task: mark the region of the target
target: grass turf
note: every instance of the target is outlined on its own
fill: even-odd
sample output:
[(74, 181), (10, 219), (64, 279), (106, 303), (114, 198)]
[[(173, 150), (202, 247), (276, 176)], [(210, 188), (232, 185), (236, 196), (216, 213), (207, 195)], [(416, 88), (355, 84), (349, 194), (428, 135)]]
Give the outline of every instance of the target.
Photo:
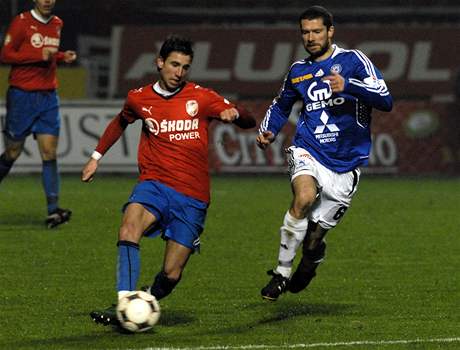
[[(105, 307), (115, 301), (114, 283), (117, 231), (121, 217), (120, 207), (127, 198), (135, 181), (134, 177), (99, 177), (91, 184), (81, 184), (76, 176), (63, 176), (61, 205), (73, 209), (73, 217), (70, 223), (55, 230), (44, 229), (44, 200), (39, 177), (11, 175), (0, 185), (0, 349), (84, 349), (213, 348), (281, 348), (298, 344), (297, 348), (313, 347), (312, 344), (327, 343), (313, 348), (406, 349), (460, 349), (460, 282), (459, 278), (460, 220), (457, 212), (460, 198), (460, 179), (383, 179), (363, 177), (358, 192), (340, 225), (328, 234), (327, 258), (308, 290), (298, 294), (285, 294), (275, 303), (263, 302), (259, 295), (260, 289), (270, 280), (265, 271), (275, 266), (279, 242), (278, 230), (291, 198), (288, 180), (280, 176), (219, 177), (213, 178), (213, 194), (200, 254), (191, 258), (181, 282), (173, 294), (161, 301), (162, 313), (158, 326), (145, 334), (125, 335), (92, 323), (88, 315), (93, 308)], [(141, 241), (142, 271), (139, 285), (150, 283), (162, 262), (164, 242), (160, 238)], [(449, 339), (454, 341), (431, 342), (428, 339)], [(395, 340), (417, 341), (407, 343), (390, 343)], [(353, 341), (368, 341), (361, 345)]]

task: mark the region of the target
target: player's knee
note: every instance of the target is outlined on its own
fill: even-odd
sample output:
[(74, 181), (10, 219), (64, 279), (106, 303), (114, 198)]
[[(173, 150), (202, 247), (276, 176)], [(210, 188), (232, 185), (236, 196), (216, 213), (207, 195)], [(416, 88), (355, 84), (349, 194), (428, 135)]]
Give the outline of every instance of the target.
[(14, 162), (18, 159), (22, 152), (22, 147), (17, 147), (13, 148), (7, 148), (2, 156), (2, 157), (5, 161), (13, 163)]
[(42, 150), (41, 155), (42, 160), (45, 161), (49, 161), (56, 160), (57, 156), (56, 151), (56, 149), (49, 149), (45, 150)]
[(293, 201), (292, 211), (294, 216), (298, 218), (303, 217), (305, 217), (312, 206), (314, 202), (316, 197), (308, 193), (300, 193), (295, 195), (295, 197)]
[(138, 231), (137, 225), (131, 222), (124, 222), (120, 228), (119, 231), (119, 240), (122, 241), (129, 241), (138, 243), (140, 239), (141, 233), (140, 235)]

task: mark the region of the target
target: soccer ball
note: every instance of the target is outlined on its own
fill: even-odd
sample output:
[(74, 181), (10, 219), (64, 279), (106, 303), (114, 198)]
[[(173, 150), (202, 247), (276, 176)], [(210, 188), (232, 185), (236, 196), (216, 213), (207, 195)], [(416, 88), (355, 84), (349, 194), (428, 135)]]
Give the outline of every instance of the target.
[(131, 332), (143, 332), (149, 330), (158, 322), (160, 315), (160, 307), (158, 302), (155, 297), (143, 291), (133, 291), (130, 292), (119, 300), (116, 311), (118, 320), (119, 320), (123, 328)]

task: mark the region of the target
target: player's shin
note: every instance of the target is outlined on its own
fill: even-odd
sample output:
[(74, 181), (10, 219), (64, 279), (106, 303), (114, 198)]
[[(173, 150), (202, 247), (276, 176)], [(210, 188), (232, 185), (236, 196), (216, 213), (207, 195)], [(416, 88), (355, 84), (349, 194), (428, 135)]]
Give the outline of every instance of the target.
[(176, 280), (171, 279), (167, 277), (166, 273), (164, 271), (160, 271), (155, 277), (154, 281), (151, 287), (149, 292), (158, 300), (163, 298), (170, 294), (177, 284), (179, 283), (180, 279)]
[(287, 211), (284, 218), (283, 224), (280, 229), (280, 240), (281, 238), (278, 260), (278, 265), (274, 272), (281, 274), (284, 277), (289, 278), (291, 273), (293, 263), (297, 250), (304, 238), (308, 227), (308, 219), (296, 219)]
[(121, 240), (117, 242), (118, 250), (117, 273), (117, 288), (119, 299), (127, 292), (136, 290), (136, 287), (140, 272), (140, 262), (139, 245), (136, 243), (128, 241)]
[(289, 291), (293, 293), (297, 293), (301, 291), (307, 287), (310, 283), (312, 279), (316, 276), (316, 269), (324, 259), (325, 255), (326, 244), (323, 239), (316, 247), (312, 249), (306, 246), (305, 241), (303, 248), (303, 255), (301, 260), (297, 268), (290, 281), (289, 286)]
[(11, 168), (14, 163), (14, 160), (9, 160), (3, 153), (0, 157), (0, 182), (2, 181), (4, 177), (8, 174)]
[(42, 166), (42, 181), (44, 190), (46, 195), (47, 203), (48, 214), (53, 213), (58, 207), (58, 200), (60, 183), (60, 179), (58, 171), (57, 160), (44, 160)]

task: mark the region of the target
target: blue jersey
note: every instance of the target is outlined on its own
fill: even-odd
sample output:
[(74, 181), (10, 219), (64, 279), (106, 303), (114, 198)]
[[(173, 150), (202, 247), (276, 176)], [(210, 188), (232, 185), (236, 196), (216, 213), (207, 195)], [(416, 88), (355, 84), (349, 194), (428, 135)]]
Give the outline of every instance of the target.
[[(371, 141), (370, 129), (372, 107), (384, 111), (390, 111), (392, 107), (392, 98), (386, 86), (381, 73), (363, 53), (357, 50), (345, 50), (333, 44), (333, 54), (325, 60), (317, 62), (306, 59), (296, 62), (291, 66), (278, 97), (273, 102), (269, 108), (260, 126), (259, 132), (270, 131), (276, 136), (287, 121), (294, 103), (299, 100), (304, 103), (298, 120), (296, 133), (293, 142), (295, 146), (303, 148), (310, 152), (319, 162), (329, 169), (339, 173), (348, 172), (362, 165), (367, 165), (370, 151)], [(345, 80), (344, 92), (338, 93), (332, 93), (328, 81), (322, 81), (324, 77), (334, 72), (339, 73)]]

